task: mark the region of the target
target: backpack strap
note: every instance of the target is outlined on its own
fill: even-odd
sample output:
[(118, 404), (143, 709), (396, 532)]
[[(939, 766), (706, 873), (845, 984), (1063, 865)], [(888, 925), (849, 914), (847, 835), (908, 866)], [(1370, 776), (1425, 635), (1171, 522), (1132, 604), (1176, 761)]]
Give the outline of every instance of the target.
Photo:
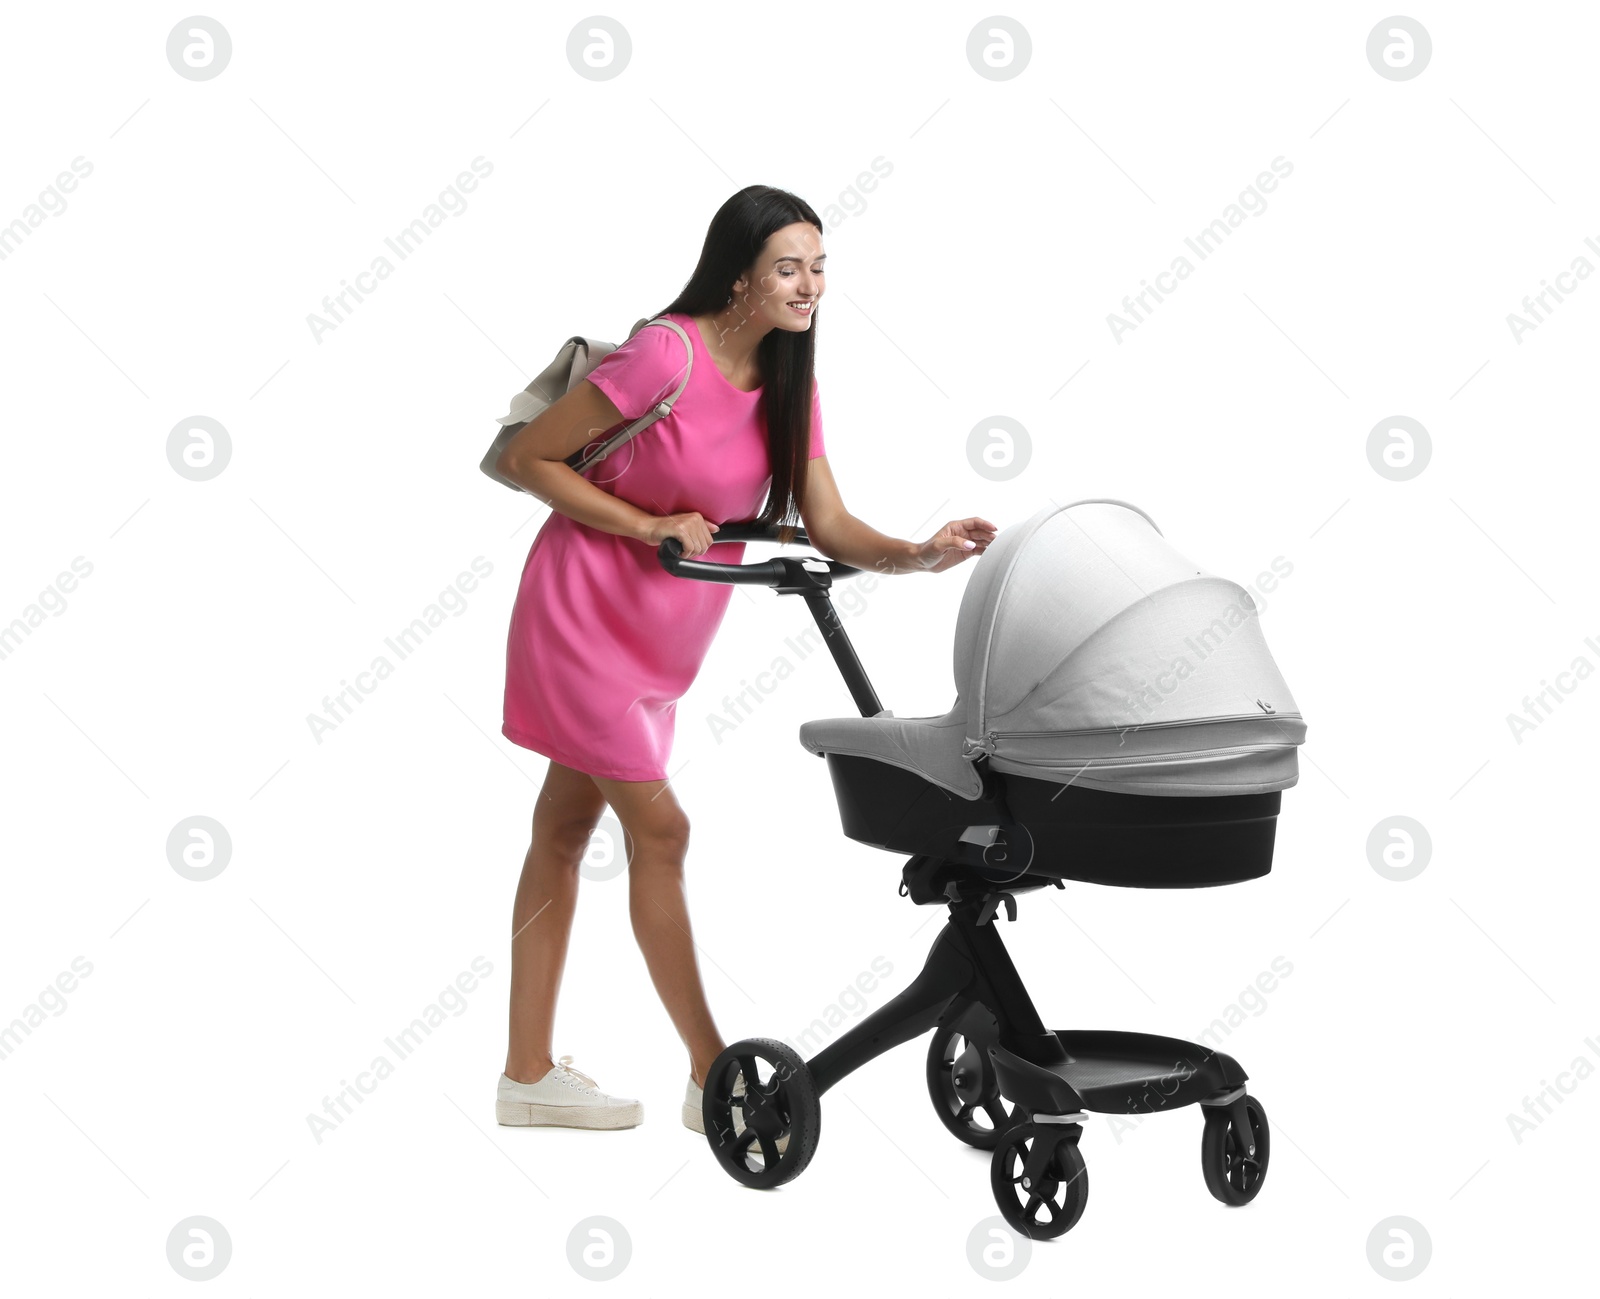
[(686, 349), (686, 359), (682, 378), (675, 391), (669, 396), (664, 398), (641, 416), (614, 433), (599, 445), (576, 452), (566, 460), (567, 464), (581, 474), (590, 466), (609, 455), (646, 428), (669, 413), (686, 388), (692, 371), (694, 356), (692, 345), (685, 331), (677, 322), (660, 316), (637, 322), (629, 335), (630, 340), (641, 329), (649, 325), (661, 325), (678, 334)]

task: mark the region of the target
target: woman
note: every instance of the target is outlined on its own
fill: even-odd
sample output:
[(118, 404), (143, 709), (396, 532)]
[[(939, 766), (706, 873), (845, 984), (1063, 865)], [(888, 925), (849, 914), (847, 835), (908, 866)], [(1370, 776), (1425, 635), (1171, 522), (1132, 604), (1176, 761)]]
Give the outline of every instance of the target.
[(953, 521), (921, 545), (883, 535), (844, 509), (823, 451), (820, 404), (813, 376), (815, 312), (824, 288), (822, 226), (812, 207), (786, 191), (755, 185), (734, 194), (713, 217), (692, 279), (664, 312), (686, 329), (694, 355), (689, 382), (671, 411), (583, 477), (563, 460), (677, 389), (687, 356), (681, 338), (665, 326), (645, 326), (515, 436), (498, 461), (500, 471), (552, 506), (523, 570), (510, 625), (503, 734), (550, 759), (514, 904), (509, 1049), (496, 1096), (499, 1123), (619, 1129), (642, 1121), (639, 1101), (606, 1095), (590, 1078), (551, 1058), (553, 1018), (584, 857), (592, 832), (609, 803), (627, 836), (631, 925), (655, 987), (690, 1055), (683, 1121), (700, 1131), (700, 1090), (706, 1071), (723, 1047), (699, 978), (682, 878), (690, 824), (666, 780), (677, 700), (693, 682), (731, 597), (731, 586), (675, 578), (660, 567), (656, 550), (666, 537), (677, 538), (685, 556), (735, 564), (743, 559), (743, 543), (715, 543), (720, 519), (793, 525), (798, 514), (815, 549), (846, 564), (886, 573), (941, 572), (988, 547), (995, 527), (979, 517)]

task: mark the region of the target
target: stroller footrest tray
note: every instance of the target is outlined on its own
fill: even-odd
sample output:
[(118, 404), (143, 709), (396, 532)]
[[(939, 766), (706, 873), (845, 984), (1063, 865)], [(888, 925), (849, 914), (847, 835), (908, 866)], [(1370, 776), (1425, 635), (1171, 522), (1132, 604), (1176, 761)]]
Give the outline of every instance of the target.
[(1248, 1076), (1232, 1057), (1191, 1042), (1139, 1033), (1096, 1030), (1086, 1031), (1056, 1030), (1056, 1034), (1069, 1060), (1045, 1067), (1063, 1079), (1082, 1097), (1086, 1110), (1103, 1113), (1151, 1113), (1195, 1103), (1217, 1093), (1243, 1084)]

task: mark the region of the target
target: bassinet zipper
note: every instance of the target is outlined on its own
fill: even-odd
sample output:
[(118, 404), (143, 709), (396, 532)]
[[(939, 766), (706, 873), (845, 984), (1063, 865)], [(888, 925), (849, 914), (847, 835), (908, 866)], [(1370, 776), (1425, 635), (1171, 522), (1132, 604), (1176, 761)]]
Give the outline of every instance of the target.
[(990, 743), (999, 738), (1017, 738), (1079, 736), (1088, 736), (1104, 734), (1117, 734), (1134, 731), (1204, 725), (1218, 722), (1260, 720), (1269, 717), (1274, 720), (1283, 719), (1304, 720), (1298, 712), (1270, 714), (1252, 713), (1221, 715), (1192, 719), (1159, 721), (1107, 727), (1041, 731), (990, 730), (985, 733)]
[(1180, 753), (1061, 759), (1052, 761), (1035, 761), (1008, 754), (1000, 756), (1008, 763), (1022, 766), (1056, 770), (1075, 769), (1086, 771), (1092, 769), (1131, 766), (1152, 766), (1187, 763), (1199, 759), (1223, 755), (1243, 755), (1292, 749), (1298, 746), (1291, 743), (1217, 747)]

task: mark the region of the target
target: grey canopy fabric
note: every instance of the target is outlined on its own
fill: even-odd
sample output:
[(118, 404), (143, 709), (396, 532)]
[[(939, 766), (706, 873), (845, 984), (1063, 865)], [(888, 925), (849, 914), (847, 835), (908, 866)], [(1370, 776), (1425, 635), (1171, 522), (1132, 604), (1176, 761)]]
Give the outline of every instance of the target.
[(1160, 796), (1250, 794), (1286, 789), (1298, 780), (1297, 751), (1307, 729), (1262, 636), (1256, 603), (1244, 587), (1201, 570), (1170, 545), (1145, 513), (1121, 501), (1091, 500), (1047, 508), (999, 533), (969, 578), (957, 622), (954, 652), (956, 703), (943, 717), (895, 718), (889, 713), (812, 721), (800, 726), (800, 741), (809, 752), (857, 754), (905, 768), (962, 797), (976, 800), (982, 788), (973, 760), (986, 752), (991, 769), (1099, 790)]

